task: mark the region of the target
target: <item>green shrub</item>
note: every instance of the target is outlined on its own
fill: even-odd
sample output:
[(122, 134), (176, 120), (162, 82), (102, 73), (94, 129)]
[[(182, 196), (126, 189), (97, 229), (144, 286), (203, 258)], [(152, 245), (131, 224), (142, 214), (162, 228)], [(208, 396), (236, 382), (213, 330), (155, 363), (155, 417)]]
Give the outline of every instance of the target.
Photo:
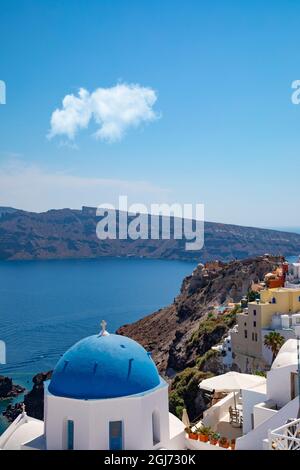
[(253, 371), (253, 374), (259, 376), (267, 378), (266, 377), (266, 372), (260, 370), (257, 370)]
[(219, 355), (219, 352), (215, 350), (211, 349), (210, 348), (203, 356), (199, 356), (196, 360), (196, 365), (199, 370), (201, 370), (201, 369), (205, 363), (206, 362), (211, 358)]
[(173, 381), (169, 397), (169, 406), (171, 412), (181, 419), (183, 410), (185, 407), (191, 420), (197, 415), (196, 399), (199, 393), (200, 393), (199, 386), (200, 381), (213, 375), (211, 373), (199, 371), (198, 367), (192, 367), (184, 370), (184, 371), (177, 374)]
[(253, 302), (260, 297), (260, 294), (257, 292), (250, 290), (249, 290), (246, 296), (248, 301), (249, 302)]
[[(177, 374), (173, 380), (170, 393), (170, 411), (181, 419), (183, 410), (185, 407), (189, 415), (190, 419), (196, 418), (199, 413), (197, 409), (196, 399), (201, 392), (199, 389), (199, 382), (206, 378), (214, 375), (209, 372), (204, 372), (201, 370), (207, 360), (216, 355), (218, 355), (218, 351), (209, 349), (206, 353), (196, 359), (196, 366), (187, 368), (183, 371)], [(208, 313), (207, 318), (200, 320), (198, 328), (192, 335), (188, 344), (188, 348), (192, 348), (196, 346), (203, 334), (212, 334), (216, 328), (223, 326), (226, 331), (236, 323), (236, 316), (241, 310), (241, 306), (237, 305), (230, 312), (222, 315), (216, 315), (211, 312)]]

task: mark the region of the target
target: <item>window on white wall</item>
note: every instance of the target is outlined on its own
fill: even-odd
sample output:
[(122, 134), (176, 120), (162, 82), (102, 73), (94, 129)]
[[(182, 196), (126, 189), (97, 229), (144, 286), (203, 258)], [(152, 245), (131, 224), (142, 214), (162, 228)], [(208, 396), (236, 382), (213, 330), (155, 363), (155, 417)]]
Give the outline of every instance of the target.
[(67, 423), (67, 450), (73, 450), (74, 448), (74, 421), (72, 420), (68, 420)]
[(122, 450), (123, 448), (123, 430), (122, 421), (113, 421), (109, 423), (109, 445), (110, 450)]
[(161, 440), (160, 435), (160, 424), (159, 413), (156, 409), (152, 414), (152, 425), (153, 441), (153, 445), (157, 445), (160, 441)]
[(291, 372), (291, 377), (290, 382), (291, 382), (290, 386), (291, 392), (291, 400), (293, 400), (297, 395), (298, 397), (299, 392), (298, 387), (298, 376), (297, 372)]

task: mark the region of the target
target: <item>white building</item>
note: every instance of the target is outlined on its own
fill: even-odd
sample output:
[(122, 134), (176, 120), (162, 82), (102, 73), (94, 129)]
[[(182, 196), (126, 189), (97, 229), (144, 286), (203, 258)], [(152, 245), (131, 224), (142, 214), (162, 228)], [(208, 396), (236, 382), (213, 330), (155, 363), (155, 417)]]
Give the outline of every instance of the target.
[(287, 426), (289, 421), (293, 422), (293, 426), (298, 427), (297, 416), (299, 407), (298, 386), (297, 340), (291, 339), (284, 344), (272, 365), (271, 370), (267, 373), (266, 390), (265, 391), (252, 390), (243, 392), (244, 408), (244, 413), (246, 418), (246, 422), (252, 422), (252, 429), (237, 441), (237, 449), (272, 449), (274, 444), (272, 434), (277, 427)]
[(44, 407), (44, 422), (28, 417), (25, 411), (13, 422), (0, 438), (0, 449), (5, 450), (15, 449), (50, 450), (84, 449), (103, 450), (128, 450), (169, 448), (173, 449), (182, 448), (185, 441), (184, 424), (168, 411), (168, 384), (161, 378), (151, 357), (140, 344), (126, 337), (107, 333), (104, 328), (100, 334), (85, 338), (77, 343), (64, 354), (55, 367), (51, 381), (45, 384)]
[(225, 338), (222, 339), (221, 343), (217, 345), (212, 347), (211, 349), (216, 351), (219, 352), (222, 358), (222, 362), (226, 367), (230, 369), (232, 365), (233, 361), (232, 350), (232, 345), (231, 334), (237, 331), (237, 326), (236, 324), (233, 328), (228, 331), (228, 333)]
[(289, 263), (289, 268), (286, 277), (285, 287), (292, 288), (299, 288), (300, 280), (300, 255), (298, 261), (298, 262), (293, 263)]
[[(212, 427), (214, 431), (218, 432), (229, 439), (235, 438), (235, 450), (267, 450), (276, 449), (281, 450), (296, 449), (300, 450), (300, 421), (297, 417), (299, 407), (298, 384), (298, 373), (297, 340), (291, 338), (281, 348), (265, 380), (254, 386), (241, 388), (241, 390), (234, 390), (207, 410), (204, 414), (200, 424)], [(236, 410), (239, 419), (233, 421), (230, 413), (232, 409)], [(200, 443), (205, 450), (211, 450), (216, 446)], [(213, 382), (214, 378), (205, 380), (206, 383)], [(229, 380), (224, 374), (224, 385)]]
[[(103, 327), (102, 333), (80, 340), (64, 354), (56, 366), (51, 381), (45, 385), (44, 422), (27, 416), (25, 410), (9, 427), (0, 438), (0, 450), (66, 450), (70, 449), (117, 450), (165, 450), (169, 449), (214, 450), (228, 450), (219, 444), (191, 439), (185, 432), (185, 424), (168, 412), (168, 385), (159, 375), (151, 356), (136, 342), (126, 337), (107, 333)], [(238, 450), (249, 449), (300, 449), (300, 420), (296, 418), (299, 408), (298, 383), (297, 340), (291, 338), (281, 348), (266, 378), (232, 372), (205, 381), (213, 381), (215, 391), (225, 391), (225, 395), (205, 411), (202, 420), (192, 426), (192, 430), (202, 425), (209, 426)], [(235, 384), (231, 392), (230, 381)], [(237, 419), (232, 419), (232, 409)]]
[(264, 345), (264, 340), (266, 335), (267, 335), (272, 331), (279, 333), (286, 341), (289, 339), (296, 339), (295, 328), (300, 325), (300, 313), (288, 314), (283, 314), (277, 313), (272, 316), (270, 325), (261, 329), (261, 334), (262, 352), (263, 358), (267, 364), (272, 365), (272, 354), (271, 350)]

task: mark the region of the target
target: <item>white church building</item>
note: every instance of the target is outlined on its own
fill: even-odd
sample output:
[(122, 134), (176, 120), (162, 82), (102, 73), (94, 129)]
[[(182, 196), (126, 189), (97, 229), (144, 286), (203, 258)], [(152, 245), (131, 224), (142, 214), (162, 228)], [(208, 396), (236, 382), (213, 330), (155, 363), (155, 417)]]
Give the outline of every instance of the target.
[(28, 416), (24, 410), (0, 437), (0, 450), (105, 450), (174, 449), (183, 448), (185, 439), (184, 424), (168, 411), (168, 385), (160, 376), (151, 355), (138, 343), (126, 337), (107, 333), (104, 321), (102, 332), (79, 341), (64, 354), (55, 367), (51, 380), (45, 383), (44, 400), (44, 422)]
[[(79, 341), (64, 354), (56, 365), (51, 380), (44, 385), (44, 422), (27, 415), (25, 409), (0, 437), (0, 450), (186, 450), (227, 450), (233, 448), (220, 445), (222, 439), (217, 442), (196, 440), (186, 433), (184, 423), (168, 411), (168, 385), (160, 376), (150, 354), (138, 343), (126, 337), (107, 333), (104, 321), (102, 332)], [(204, 424), (224, 438), (234, 438), (236, 450), (252, 449), (263, 450), (300, 450), (299, 387), (299, 372), (298, 341), (290, 338), (281, 348), (266, 378), (254, 375), (231, 372), (202, 381), (213, 384), (214, 391), (224, 391), (225, 395), (205, 411), (200, 422), (192, 425), (192, 434)], [(237, 423), (231, 420), (230, 410), (234, 407), (242, 418)]]

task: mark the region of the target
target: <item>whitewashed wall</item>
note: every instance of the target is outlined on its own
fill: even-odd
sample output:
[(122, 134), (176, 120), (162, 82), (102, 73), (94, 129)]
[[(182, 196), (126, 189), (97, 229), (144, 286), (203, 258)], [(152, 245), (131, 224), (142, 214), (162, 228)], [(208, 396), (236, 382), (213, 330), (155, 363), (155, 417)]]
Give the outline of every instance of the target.
[(260, 403), (266, 399), (266, 393), (260, 392), (253, 390), (242, 390), (243, 413), (243, 434), (249, 433), (252, 429), (252, 419), (253, 409), (256, 404)]
[(123, 447), (128, 450), (139, 449), (153, 449), (152, 412), (156, 410), (159, 414), (160, 424), (160, 442), (157, 446), (169, 445), (169, 436), (168, 385), (165, 385), (153, 391), (145, 394), (111, 399), (93, 400), (80, 400), (54, 396), (45, 388), (45, 412), (47, 449), (65, 449), (67, 441), (66, 430), (67, 420), (74, 420), (74, 449), (83, 449), (105, 450), (109, 449), (109, 421), (123, 421)]

